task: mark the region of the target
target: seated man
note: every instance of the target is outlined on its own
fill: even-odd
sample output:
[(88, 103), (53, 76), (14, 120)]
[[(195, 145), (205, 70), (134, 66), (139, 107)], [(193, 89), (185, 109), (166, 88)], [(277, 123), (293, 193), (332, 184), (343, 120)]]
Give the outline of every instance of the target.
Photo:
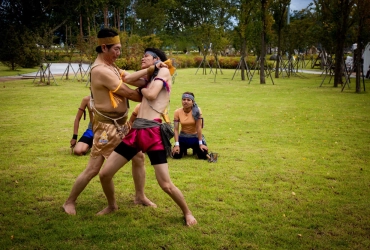
[[(73, 136), (70, 142), (71, 147), (74, 154), (79, 156), (84, 155), (87, 153), (92, 146), (93, 140), (92, 122), (93, 118), (93, 114), (92, 110), (90, 106), (90, 96), (85, 96), (82, 100), (74, 121), (74, 129)], [(81, 137), (77, 142), (79, 126), (82, 115), (84, 116), (84, 120), (86, 120), (86, 107), (88, 110), (89, 118), (89, 122), (88, 127), (84, 133)]]

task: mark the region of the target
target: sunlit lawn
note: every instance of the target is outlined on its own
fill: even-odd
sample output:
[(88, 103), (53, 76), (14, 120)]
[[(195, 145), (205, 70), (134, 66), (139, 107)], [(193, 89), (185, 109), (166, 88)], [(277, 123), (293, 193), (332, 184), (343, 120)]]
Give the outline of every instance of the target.
[[(170, 173), (173, 181), (182, 191), (199, 224), (191, 228), (184, 227), (180, 210), (159, 187), (155, 179), (153, 170), (147, 158), (146, 195), (158, 205), (157, 209), (132, 205), (134, 192), (130, 163), (115, 176), (117, 199), (120, 209), (116, 214), (100, 217), (94, 215), (107, 204), (97, 177), (78, 198), (77, 216), (68, 216), (59, 209), (67, 197), (76, 178), (86, 165), (89, 156), (77, 157), (70, 154), (69, 142), (73, 132), (73, 121), (82, 97), (90, 93), (84, 82), (57, 80), (58, 85), (32, 84), (33, 80), (2, 82), (0, 90), (1, 120), (0, 124), (2, 152), (0, 156), (0, 202), (0, 245), (2, 249), (370, 249), (370, 97), (368, 93), (354, 94), (354, 79), (350, 89), (333, 88), (331, 84), (325, 83), (319, 88), (322, 78), (318, 75), (303, 75), (274, 79), (274, 86), (268, 77), (264, 85), (259, 84), (257, 71), (251, 83), (239, 80), (240, 72), (231, 80), (235, 70), (224, 70), (215, 77), (208, 69), (206, 75), (195, 69), (178, 70), (171, 96), (170, 114), (181, 105), (181, 94), (186, 91), (194, 92), (196, 101), (202, 109), (205, 119), (204, 133), (211, 151), (219, 153), (218, 163), (196, 160), (191, 155), (181, 160), (169, 159)], [(87, 124), (84, 120), (80, 128), (80, 135)]]

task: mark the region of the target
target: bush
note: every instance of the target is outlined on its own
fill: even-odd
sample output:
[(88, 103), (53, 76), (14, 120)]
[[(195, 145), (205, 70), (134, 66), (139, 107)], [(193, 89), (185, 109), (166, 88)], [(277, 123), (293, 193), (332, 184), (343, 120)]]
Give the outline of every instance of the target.
[(141, 69), (141, 58), (129, 57), (127, 58), (121, 58), (117, 59), (115, 63), (119, 68), (127, 70), (137, 70)]

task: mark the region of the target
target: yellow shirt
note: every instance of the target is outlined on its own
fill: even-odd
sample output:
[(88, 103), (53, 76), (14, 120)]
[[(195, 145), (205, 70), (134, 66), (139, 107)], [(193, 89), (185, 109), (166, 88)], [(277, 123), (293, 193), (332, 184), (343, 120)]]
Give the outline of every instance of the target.
[[(195, 134), (197, 133), (196, 128), (196, 123), (194, 118), (192, 115), (192, 111), (188, 112), (190, 113), (185, 113), (183, 109), (184, 108), (180, 108), (174, 111), (174, 120), (175, 122), (179, 122), (181, 125), (181, 129), (179, 130), (187, 134)], [(200, 115), (200, 117), (198, 118), (202, 118), (202, 113), (200, 108), (198, 106)]]

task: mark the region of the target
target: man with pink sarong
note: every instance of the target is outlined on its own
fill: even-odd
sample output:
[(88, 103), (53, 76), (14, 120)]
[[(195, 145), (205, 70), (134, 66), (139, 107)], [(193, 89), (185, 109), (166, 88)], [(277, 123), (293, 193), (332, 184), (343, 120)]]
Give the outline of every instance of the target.
[[(157, 180), (162, 190), (168, 194), (182, 210), (186, 225), (191, 226), (197, 224), (196, 220), (189, 209), (182, 193), (171, 181), (168, 168), (167, 157), (168, 153), (171, 153), (171, 145), (169, 142), (172, 130), (168, 128), (168, 123), (163, 123), (161, 118), (164, 114), (170, 99), (170, 91), (172, 84), (171, 72), (172, 68), (170, 65), (168, 68), (161, 68), (156, 72), (150, 80), (147, 86), (140, 91), (143, 96), (141, 105), (138, 113), (137, 118), (134, 122), (130, 131), (118, 146), (114, 150), (107, 161), (104, 168), (99, 174), (103, 190), (108, 201), (108, 206), (97, 214), (104, 215), (115, 211), (119, 208), (116, 203), (114, 192), (114, 186), (112, 178), (118, 170), (131, 160), (134, 155), (141, 150), (147, 154), (154, 168)], [(160, 61), (165, 62), (167, 59), (164, 53), (158, 49), (152, 48), (147, 48), (142, 61), (142, 68), (144, 69)], [(128, 83), (137, 79), (130, 76), (124, 78)], [(144, 73), (141, 75), (136, 73), (135, 77), (145, 77)]]

